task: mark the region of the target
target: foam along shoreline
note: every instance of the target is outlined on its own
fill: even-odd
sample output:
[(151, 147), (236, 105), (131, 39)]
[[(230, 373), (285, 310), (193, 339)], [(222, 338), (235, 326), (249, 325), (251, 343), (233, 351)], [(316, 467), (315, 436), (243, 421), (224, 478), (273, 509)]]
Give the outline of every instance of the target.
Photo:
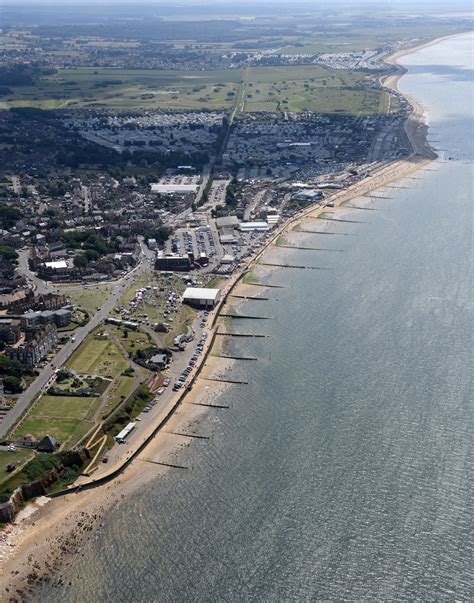
[[(175, 434), (189, 433), (208, 412), (219, 412), (206, 405), (225, 404), (222, 398), (228, 386), (224, 383), (205, 380), (207, 376), (228, 370), (230, 363), (210, 354), (204, 359), (201, 376), (182, 400), (163, 429), (147, 444), (146, 448), (132, 455), (133, 462), (128, 461), (121, 474), (100, 487), (68, 494), (64, 497), (52, 499), (46, 504), (34, 507), (34, 512), (18, 516), (17, 521), (0, 534), (0, 600), (12, 599), (32, 591), (34, 585), (46, 581), (62, 584), (61, 568), (71, 563), (93, 530), (99, 528), (105, 513), (124, 498), (170, 469), (156, 463), (163, 462), (173, 463), (174, 456), (182, 447), (191, 443), (193, 439)], [(296, 225), (302, 225), (328, 211), (350, 213), (357, 211), (343, 207), (345, 202), (358, 198), (408, 176), (431, 162), (436, 156), (427, 143), (423, 108), (413, 99), (409, 98), (413, 111), (405, 127), (414, 149), (409, 157), (376, 168), (369, 177), (347, 189), (336, 193), (325, 201), (331, 203), (329, 210), (327, 206), (307, 208), (275, 230), (262, 249), (250, 260), (245, 268), (226, 283), (218, 313), (229, 303), (240, 305), (238, 297), (228, 300), (229, 293), (244, 297), (257, 297), (265, 292), (265, 283), (260, 288), (250, 285), (242, 278), (248, 271), (258, 270), (258, 276), (268, 275), (279, 267), (257, 265), (259, 261), (270, 250), (278, 250), (279, 254), (289, 255), (290, 250), (275, 245), (279, 237), (291, 236)], [(386, 62), (395, 62), (401, 57), (454, 36), (447, 36), (416, 47), (398, 51), (386, 58)], [(383, 85), (394, 89), (406, 70), (400, 69), (400, 73), (382, 78)], [(326, 229), (322, 220), (320, 230)]]

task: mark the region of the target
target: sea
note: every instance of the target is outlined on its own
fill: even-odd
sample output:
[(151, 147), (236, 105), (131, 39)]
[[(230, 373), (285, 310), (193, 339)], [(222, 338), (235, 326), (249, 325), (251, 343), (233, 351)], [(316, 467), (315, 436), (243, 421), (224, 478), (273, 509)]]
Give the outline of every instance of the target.
[(116, 505), (70, 567), (63, 571), (65, 586), (37, 590), (34, 599), (65, 603), (299, 601), (474, 601), (474, 492), (473, 313), (474, 92), (473, 83), (474, 36), (467, 34), (439, 42), (400, 59), (407, 71), (398, 85), (401, 92), (417, 99), (426, 110), (431, 145), (438, 150), (439, 160), (377, 193), (385, 199), (359, 199), (352, 202), (376, 211), (350, 210), (355, 223), (330, 223), (330, 231), (346, 236), (304, 235), (305, 245), (334, 251), (286, 250), (288, 263), (323, 267), (329, 270), (277, 269), (265, 276), (267, 283), (280, 286), (264, 291), (268, 301), (249, 301), (237, 310), (243, 314), (268, 316), (268, 321), (235, 320), (239, 332), (270, 335), (266, 338), (232, 338), (230, 353), (257, 357), (259, 361), (235, 362), (231, 375), (250, 384), (232, 386), (219, 400), (230, 409), (211, 409), (195, 430), (211, 439), (194, 441), (174, 458), (189, 470), (172, 470)]

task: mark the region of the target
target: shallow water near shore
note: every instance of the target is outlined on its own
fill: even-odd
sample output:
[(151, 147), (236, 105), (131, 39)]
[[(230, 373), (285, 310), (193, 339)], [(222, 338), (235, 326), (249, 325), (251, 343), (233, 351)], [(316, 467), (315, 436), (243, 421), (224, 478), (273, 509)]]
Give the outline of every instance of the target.
[(337, 253), (284, 250), (289, 263), (331, 268), (325, 271), (286, 269), (272, 271), (268, 281), (285, 287), (264, 292), (269, 301), (249, 301), (237, 310), (246, 314), (272, 317), (267, 321), (234, 321), (240, 332), (270, 334), (270, 338), (231, 340), (229, 351), (260, 358), (258, 362), (235, 362), (231, 378), (249, 380), (249, 386), (234, 386), (219, 398), (230, 410), (212, 409), (196, 431), (213, 438), (194, 442), (175, 457), (189, 471), (172, 471), (122, 502), (106, 515), (104, 525), (63, 573), (68, 586), (37, 589), (33, 599), (69, 602), (201, 601), (414, 600), (470, 600), (474, 598), (473, 534), (474, 498), (474, 420), (472, 391), (473, 159), (473, 35), (449, 39), (401, 59), (408, 71), (398, 88), (421, 102), (429, 113), (429, 135), (442, 160), (385, 190), (386, 200), (360, 199), (350, 202), (380, 211), (349, 211), (358, 224), (331, 224), (332, 230), (356, 235), (349, 237), (305, 235), (305, 246), (343, 250)]

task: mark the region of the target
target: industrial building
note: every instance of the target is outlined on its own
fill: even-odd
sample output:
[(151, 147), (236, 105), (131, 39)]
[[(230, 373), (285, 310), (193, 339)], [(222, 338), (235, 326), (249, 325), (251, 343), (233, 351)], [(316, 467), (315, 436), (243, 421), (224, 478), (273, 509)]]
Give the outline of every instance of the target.
[(182, 297), (183, 303), (186, 303), (192, 306), (199, 307), (211, 308), (216, 306), (220, 299), (220, 289), (202, 288), (195, 288), (191, 287), (186, 289)]
[(229, 229), (238, 228), (240, 221), (237, 216), (223, 216), (225, 217), (216, 218), (215, 222), (218, 230), (225, 229)]
[(151, 185), (151, 192), (157, 194), (196, 194), (198, 190), (199, 186), (198, 184), (165, 184), (155, 183)]
[(269, 226), (267, 222), (242, 222), (239, 226), (240, 231), (245, 232), (264, 232), (270, 230)]

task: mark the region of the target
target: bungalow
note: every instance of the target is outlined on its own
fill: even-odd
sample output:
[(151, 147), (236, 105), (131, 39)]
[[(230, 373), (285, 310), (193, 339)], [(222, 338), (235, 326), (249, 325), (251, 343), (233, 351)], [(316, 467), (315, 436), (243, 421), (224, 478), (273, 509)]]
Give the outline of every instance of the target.
[(17, 439), (16, 445), (21, 447), (32, 448), (36, 448), (38, 444), (38, 441), (33, 435), (29, 434), (24, 434), (18, 441)]

